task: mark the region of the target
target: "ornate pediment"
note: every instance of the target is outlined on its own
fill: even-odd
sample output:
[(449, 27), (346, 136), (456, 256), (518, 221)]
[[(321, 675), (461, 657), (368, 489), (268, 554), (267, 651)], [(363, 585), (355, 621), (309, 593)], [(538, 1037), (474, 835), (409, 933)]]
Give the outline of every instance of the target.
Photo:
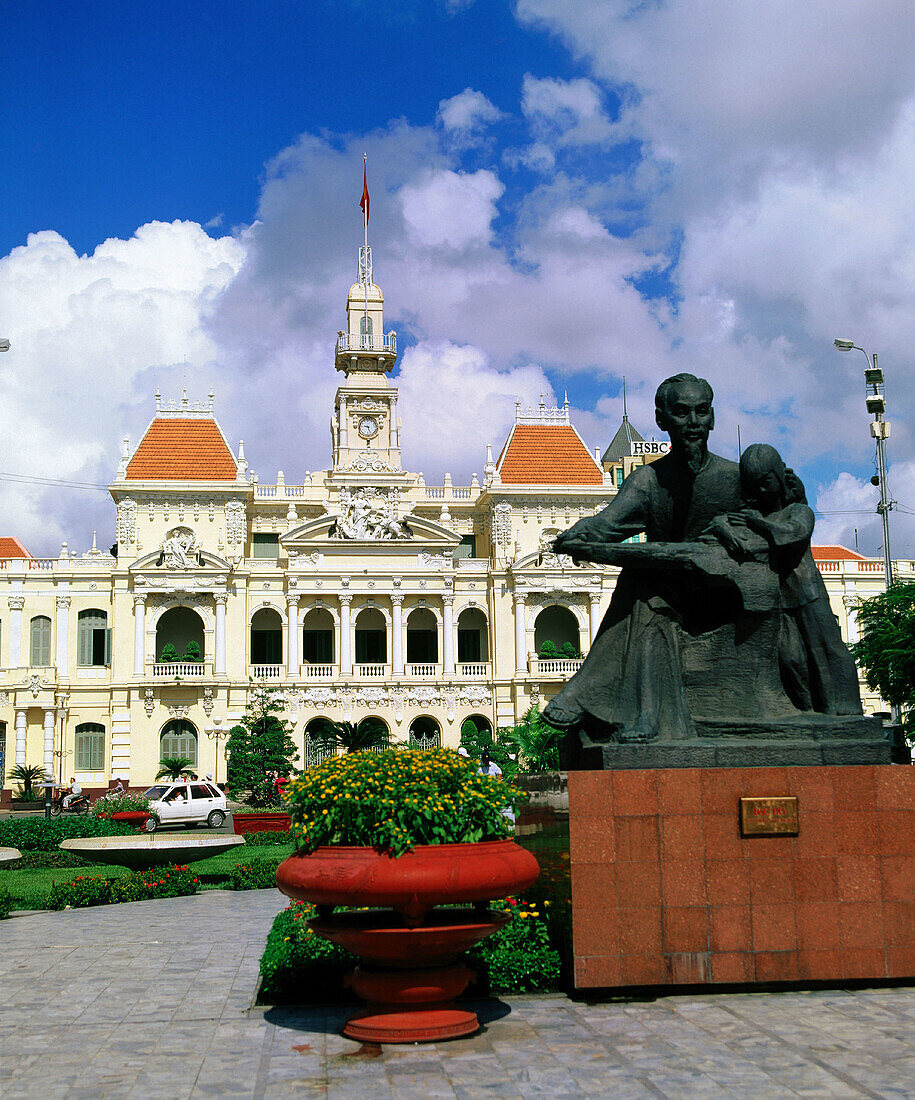
[(358, 512), (354, 523), (352, 511), (344, 512), (330, 512), (305, 522), (280, 537), (280, 542), (290, 555), (315, 553), (319, 548), (325, 553), (349, 551), (356, 545), (367, 544), (388, 548), (397, 552), (405, 550), (412, 554), (422, 551), (450, 552), (460, 541), (462, 536), (438, 522), (410, 513), (401, 518), (372, 516), (367, 523), (362, 523), (362, 511)]

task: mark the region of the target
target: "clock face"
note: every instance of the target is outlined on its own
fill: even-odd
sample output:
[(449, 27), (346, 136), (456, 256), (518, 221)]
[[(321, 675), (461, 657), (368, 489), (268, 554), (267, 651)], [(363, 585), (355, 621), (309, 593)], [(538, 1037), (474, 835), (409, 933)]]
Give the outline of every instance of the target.
[(378, 425), (376, 419), (370, 416), (365, 416), (360, 419), (358, 426), (358, 431), (360, 436), (365, 439), (369, 439), (376, 435), (378, 430)]

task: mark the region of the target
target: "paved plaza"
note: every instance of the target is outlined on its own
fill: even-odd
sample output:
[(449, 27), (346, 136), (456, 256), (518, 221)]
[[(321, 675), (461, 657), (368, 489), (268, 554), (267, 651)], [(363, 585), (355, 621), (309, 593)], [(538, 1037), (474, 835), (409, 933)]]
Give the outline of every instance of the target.
[(0, 925), (0, 1095), (6, 1100), (25, 1098), (260, 1098), (285, 1097), (420, 1098), (613, 1097), (742, 1097), (912, 1097), (915, 1093), (915, 989), (688, 995), (608, 1004), (575, 1003), (562, 996), (518, 998), (479, 1004), (484, 1031), (469, 1039), (438, 1045), (366, 1049), (339, 1036), (344, 1010), (252, 1009), (259, 959), (270, 923), (285, 901), (274, 891), (235, 893), (212, 891), (194, 897), (16, 917)]

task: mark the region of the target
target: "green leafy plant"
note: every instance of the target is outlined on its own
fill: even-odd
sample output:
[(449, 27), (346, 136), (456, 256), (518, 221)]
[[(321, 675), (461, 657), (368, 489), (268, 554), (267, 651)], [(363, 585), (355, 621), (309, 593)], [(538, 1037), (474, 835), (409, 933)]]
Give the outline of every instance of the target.
[(0, 883), (0, 919), (4, 919), (8, 918), (13, 908), (13, 897), (7, 888)]
[(52, 910), (60, 910), (68, 907), (78, 908), (143, 900), (194, 895), (199, 890), (199, 879), (185, 866), (176, 866), (132, 873), (115, 878), (100, 876), (79, 876), (73, 880), (53, 886), (46, 899), (45, 908)]
[(504, 777), (509, 778), (517, 771), (514, 746), (507, 738), (505, 729), (500, 727), (495, 736), (487, 729), (479, 729), (471, 718), (462, 723), (460, 743), (474, 760), (478, 760), (484, 748), (489, 754), (491, 759), (501, 768)]
[(289, 724), (277, 716), (285, 709), (282, 693), (277, 689), (259, 685), (251, 688), (247, 710), (240, 723), (231, 728), (226, 744), (227, 764), (227, 786), (235, 797), (243, 800), (256, 807), (268, 806), (280, 802), (274, 783), (274, 775), (288, 777), (293, 770), (297, 749), (289, 733)]
[(155, 779), (165, 778), (174, 781), (178, 781), (185, 775), (192, 774), (195, 765), (194, 761), (186, 757), (166, 757), (159, 760), (159, 769), (156, 774)]
[(478, 764), (449, 749), (412, 749), (354, 753), (329, 758), (292, 779), (285, 798), (292, 818), (292, 832), (298, 847), (308, 852), (326, 844), (369, 846), (399, 856), (416, 845), (473, 842), (508, 837), (512, 828), (502, 811), (519, 807), (524, 795), (502, 779), (478, 774)]
[(560, 955), (552, 945), (549, 923), (550, 901), (525, 901), (509, 898), (492, 904), (492, 908), (510, 912), (513, 918), (505, 927), (475, 945), (468, 954), (482, 991), (496, 995), (554, 991), (558, 986), (560, 975)]
[(258, 999), (260, 1003), (287, 1003), (302, 1000), (302, 989), (319, 991), (324, 1000), (340, 1000), (344, 998), (342, 977), (358, 960), (344, 949), (318, 936), (308, 927), (307, 922), (317, 911), (308, 903), (293, 901), (291, 905), (277, 915), (270, 930), (260, 962), (261, 985)]
[(8, 779), (19, 784), (14, 796), (26, 800), (41, 800), (44, 796), (43, 789), (37, 787), (37, 784), (44, 782), (46, 773), (43, 766), (35, 765), (16, 764), (8, 771)]
[(561, 657), (571, 659), (581, 659), (581, 652), (578, 646), (569, 641), (567, 641), (562, 643), (559, 652)]
[(346, 721), (335, 722), (328, 719), (319, 729), (315, 735), (315, 739), (321, 748), (327, 751), (334, 751), (339, 747), (346, 753), (350, 753), (368, 750), (381, 750), (391, 747), (391, 736), (387, 726), (378, 718), (368, 717), (357, 723)]
[(187, 643), (184, 656), (180, 659), (186, 662), (202, 662), (202, 656), (200, 646), (198, 642), (192, 640)]
[(159, 663), (168, 663), (177, 661), (179, 659), (177, 651), (175, 647), (172, 643), (167, 643), (163, 648), (159, 656)]
[(911, 733), (915, 727), (915, 583), (895, 583), (884, 592), (862, 603), (858, 610), (857, 619), (860, 640), (850, 647), (856, 661), (862, 666), (867, 685), (891, 705), (900, 709), (907, 732)]
[(291, 842), (291, 836), (289, 830), (275, 831), (259, 831), (244, 834), (245, 836), (246, 847), (275, 847), (288, 846)]
[(0, 846), (17, 848), (21, 851), (56, 851), (63, 840), (73, 838), (126, 835), (136, 834), (135, 826), (89, 816), (81, 817), (64, 817), (48, 820), (41, 817), (28, 817), (20, 820), (18, 816), (0, 820)]
[(551, 639), (546, 639), (541, 645), (537, 655), (542, 659), (552, 659), (558, 657), (558, 651), (555, 642)]
[(2, 863), (2, 868), (11, 870), (30, 869), (56, 869), (83, 866), (87, 864), (86, 860), (72, 852), (60, 849), (53, 851), (34, 851), (22, 850), (21, 859)]
[(135, 811), (149, 811), (150, 805), (149, 801), (142, 793), (129, 791), (117, 792), (111, 791), (97, 800), (93, 808), (93, 812), (96, 817), (103, 815), (110, 816), (115, 813)]
[(282, 860), (278, 859), (259, 859), (235, 865), (231, 873), (231, 889), (239, 890), (273, 889), (276, 885), (275, 877), (277, 868)]
[(550, 726), (543, 720), (537, 707), (532, 705), (524, 715), (521, 723), (505, 731), (505, 738), (515, 749), (517, 753), (519, 770), (526, 772), (539, 772), (558, 769), (560, 765), (559, 752), (563, 734), (558, 730)]

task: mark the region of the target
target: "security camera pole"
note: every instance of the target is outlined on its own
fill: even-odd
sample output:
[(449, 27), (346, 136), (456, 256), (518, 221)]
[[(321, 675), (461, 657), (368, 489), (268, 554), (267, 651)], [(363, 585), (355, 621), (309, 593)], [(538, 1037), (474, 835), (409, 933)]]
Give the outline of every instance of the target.
[(871, 435), (876, 441), (878, 473), (875, 481), (879, 482), (880, 500), (877, 510), (882, 519), (885, 580), (888, 588), (893, 582), (892, 560), (890, 548), (889, 512), (894, 502), (888, 498), (885, 458), (885, 442), (890, 434), (891, 423), (883, 418), (885, 412), (884, 379), (882, 369), (878, 368), (876, 352), (872, 357), (863, 349), (850, 340), (835, 338), (834, 347), (839, 350), (861, 350), (868, 362), (865, 377), (867, 389), (866, 402), (867, 410), (874, 418), (870, 425)]

